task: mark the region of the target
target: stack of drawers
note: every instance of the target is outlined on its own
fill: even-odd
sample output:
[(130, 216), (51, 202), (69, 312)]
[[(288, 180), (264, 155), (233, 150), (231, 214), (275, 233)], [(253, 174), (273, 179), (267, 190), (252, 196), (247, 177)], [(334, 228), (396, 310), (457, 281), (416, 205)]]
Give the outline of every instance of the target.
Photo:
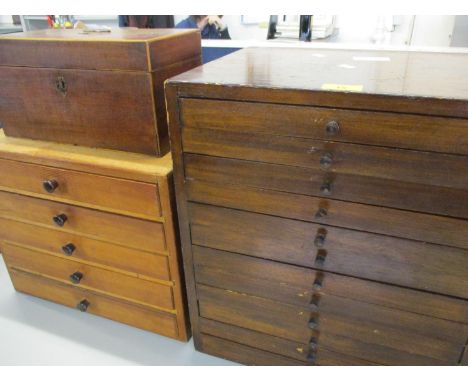
[[(175, 170), (177, 200), (192, 324), (196, 349), (245, 364), (266, 365), (451, 365), (468, 363), (468, 91), (454, 79), (468, 56), (389, 53), (388, 60), (371, 60), (372, 52), (361, 53), (367, 60), (352, 60), (358, 53), (251, 49), (239, 52), (172, 79), (166, 87)], [(356, 77), (346, 75), (340, 64), (356, 65)], [(345, 92), (346, 88), (359, 89), (360, 80), (367, 95)], [(397, 63), (406, 57), (407, 61), (400, 74)], [(424, 82), (418, 77), (423, 72), (433, 83)], [(438, 77), (444, 77), (445, 87), (432, 86), (441, 82)], [(425, 67), (421, 62), (431, 62), (432, 68)], [(312, 70), (301, 70), (292, 62)]]
[(179, 276), (178, 249), (176, 238), (176, 227), (173, 220), (172, 161), (169, 153), (162, 158), (153, 158), (145, 155), (12, 138), (6, 138), (2, 133), (0, 142), (0, 248), (16, 290), (145, 329), (184, 341), (189, 338), (184, 305), (184, 286)]

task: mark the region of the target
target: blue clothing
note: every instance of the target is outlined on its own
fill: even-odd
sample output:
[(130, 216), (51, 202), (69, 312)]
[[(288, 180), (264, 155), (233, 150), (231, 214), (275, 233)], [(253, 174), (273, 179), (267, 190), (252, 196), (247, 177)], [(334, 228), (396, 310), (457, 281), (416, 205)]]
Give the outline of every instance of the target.
[[(201, 39), (230, 39), (227, 29), (223, 31), (218, 30), (214, 24), (207, 24), (201, 31)], [(197, 23), (194, 18), (190, 17), (181, 21), (176, 25), (176, 28), (183, 29), (198, 29)], [(225, 35), (227, 31), (227, 36)]]

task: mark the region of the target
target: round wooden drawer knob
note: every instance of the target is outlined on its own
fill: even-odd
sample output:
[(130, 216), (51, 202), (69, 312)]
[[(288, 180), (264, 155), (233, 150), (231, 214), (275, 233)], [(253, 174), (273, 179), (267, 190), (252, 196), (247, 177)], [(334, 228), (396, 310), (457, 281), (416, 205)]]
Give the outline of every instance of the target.
[(78, 303), (76, 308), (82, 312), (86, 312), (90, 305), (90, 302), (88, 300), (84, 299)]
[(52, 193), (58, 188), (59, 184), (56, 180), (45, 180), (43, 183), (43, 187), (46, 192), (51, 193)]
[(339, 133), (340, 131), (340, 126), (338, 122), (333, 120), (327, 123), (325, 128), (327, 135), (335, 135)]
[(76, 249), (75, 245), (71, 243), (68, 243), (62, 247), (62, 251), (65, 255), (70, 256), (73, 254)]
[(53, 217), (53, 222), (58, 226), (62, 228), (68, 219), (66, 215), (64, 214), (60, 214)]
[(79, 284), (81, 281), (83, 277), (83, 274), (80, 272), (75, 272), (69, 276), (70, 281), (74, 284)]

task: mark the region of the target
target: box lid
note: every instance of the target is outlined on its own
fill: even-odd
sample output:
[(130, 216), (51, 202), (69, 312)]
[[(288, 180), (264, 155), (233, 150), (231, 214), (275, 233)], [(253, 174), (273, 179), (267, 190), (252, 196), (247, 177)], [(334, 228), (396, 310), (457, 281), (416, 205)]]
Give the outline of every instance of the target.
[[(153, 71), (172, 62), (192, 58), (197, 54), (201, 54), (200, 33), (197, 29), (153, 29), (117, 28), (107, 32), (93, 32), (87, 33), (82, 30), (70, 29), (57, 30), (49, 29), (10, 34), (0, 37), (0, 66), (18, 66), (72, 69), (121, 70), (138, 71)], [(176, 49), (180, 57), (172, 57), (175, 50), (170, 48), (176, 45), (186, 45), (186, 49)]]

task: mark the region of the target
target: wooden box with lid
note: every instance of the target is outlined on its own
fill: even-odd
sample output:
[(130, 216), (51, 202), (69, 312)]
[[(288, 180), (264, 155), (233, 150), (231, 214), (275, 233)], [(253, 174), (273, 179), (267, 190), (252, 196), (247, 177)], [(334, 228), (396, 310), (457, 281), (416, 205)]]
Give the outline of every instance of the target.
[(468, 334), (468, 93), (467, 54), (286, 49), (245, 49), (169, 80), (166, 89), (178, 209), (191, 319), (196, 349), (245, 364), (266, 365), (453, 365), (466, 363)]
[(170, 152), (161, 158), (132, 153), (5, 137), (0, 131), (0, 248), (15, 288), (19, 291), (184, 341), (190, 337), (190, 330), (186, 315), (185, 287), (180, 273), (181, 265), (174, 201), (172, 174), (172, 162)]
[(126, 28), (112, 30), (108, 33), (88, 33), (78, 30), (43, 30), (6, 35), (0, 38), (0, 123), (7, 136), (33, 139), (134, 152), (162, 156), (169, 151), (169, 145), (163, 84), (166, 79), (201, 64), (201, 51), (200, 34), (198, 30), (157, 29), (147, 30)]

